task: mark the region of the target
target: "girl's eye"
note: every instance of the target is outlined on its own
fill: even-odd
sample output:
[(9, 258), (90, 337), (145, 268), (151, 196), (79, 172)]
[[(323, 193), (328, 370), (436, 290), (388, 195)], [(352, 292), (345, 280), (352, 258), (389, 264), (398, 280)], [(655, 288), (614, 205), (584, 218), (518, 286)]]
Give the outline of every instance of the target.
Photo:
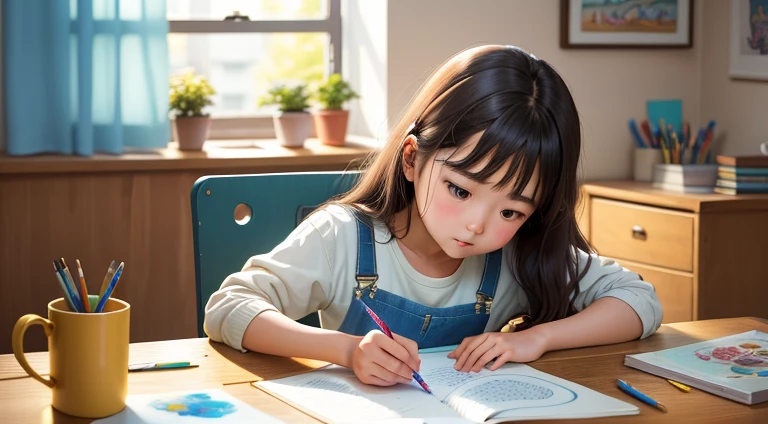
[(449, 182), (448, 183), (448, 189), (451, 194), (455, 197), (461, 199), (465, 199), (469, 197), (470, 196), (470, 192)]
[(504, 210), (500, 213), (504, 219), (512, 219), (522, 215), (520, 213), (512, 210)]

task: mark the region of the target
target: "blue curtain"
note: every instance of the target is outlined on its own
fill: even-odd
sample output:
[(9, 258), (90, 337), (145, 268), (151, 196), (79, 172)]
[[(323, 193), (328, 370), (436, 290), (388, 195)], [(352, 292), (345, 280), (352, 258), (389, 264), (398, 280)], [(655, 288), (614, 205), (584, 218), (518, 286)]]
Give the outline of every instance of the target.
[(170, 139), (168, 112), (168, 56), (165, 0), (10, 0), (2, 0), (4, 79), (7, 137), (7, 154), (12, 155), (27, 155), (47, 152), (90, 156), (96, 151), (117, 154), (122, 153), (124, 147), (164, 147)]

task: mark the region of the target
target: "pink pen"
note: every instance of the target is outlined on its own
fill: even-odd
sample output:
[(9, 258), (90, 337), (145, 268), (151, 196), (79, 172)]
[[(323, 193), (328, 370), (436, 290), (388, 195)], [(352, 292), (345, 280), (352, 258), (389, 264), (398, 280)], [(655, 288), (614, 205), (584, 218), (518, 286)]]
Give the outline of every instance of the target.
[[(385, 323), (361, 300), (367, 312), (380, 328), (389, 338), (394, 340), (393, 336), (391, 332)], [(413, 371), (413, 377), (427, 393), (432, 394), (432, 391), (426, 383), (419, 374), (415, 371)]]

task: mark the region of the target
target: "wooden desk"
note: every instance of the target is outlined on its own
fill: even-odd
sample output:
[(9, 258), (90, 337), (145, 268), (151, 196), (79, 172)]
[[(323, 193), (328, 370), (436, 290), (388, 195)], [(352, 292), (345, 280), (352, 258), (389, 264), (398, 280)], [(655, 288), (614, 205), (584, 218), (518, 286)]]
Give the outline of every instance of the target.
[[(727, 319), (667, 324), (649, 339), (608, 346), (594, 347), (549, 353), (530, 365), (537, 369), (569, 380), (608, 395), (639, 406), (641, 415), (626, 417), (614, 417), (592, 420), (574, 420), (573, 423), (672, 423), (703, 422), (749, 423), (768, 422), (768, 403), (752, 406), (743, 405), (695, 389), (687, 394), (680, 392), (662, 379), (624, 366), (623, 355), (669, 348), (755, 329), (768, 332), (768, 320), (756, 318)], [(278, 378), (308, 370), (323, 364), (317, 361), (283, 358), (251, 353), (242, 354), (220, 344), (203, 339), (187, 339), (173, 341), (131, 344), (130, 362), (189, 360), (201, 366), (193, 369), (129, 374), (129, 393), (134, 394), (210, 388), (220, 388), (259, 409), (290, 423), (318, 423), (314, 419), (249, 385), (249, 381)], [(18, 424), (35, 423), (86, 423), (91, 421), (67, 416), (50, 408), (50, 390), (25, 375), (12, 355), (1, 355), (0, 360), (0, 414), (3, 422)], [(667, 406), (670, 412), (665, 414), (622, 393), (616, 387), (616, 378), (624, 379)], [(41, 372), (47, 372), (47, 353), (28, 354), (31, 365)]]
[[(71, 264), (80, 258), (91, 290), (97, 289), (111, 260), (125, 261), (125, 270), (114, 295), (132, 304), (131, 343), (197, 337), (194, 259), (190, 202), (190, 192), (194, 182), (202, 175), (345, 170), (377, 149), (374, 140), (352, 139), (343, 147), (326, 146), (313, 139), (308, 140), (303, 148), (283, 148), (274, 140), (243, 140), (207, 142), (203, 151), (185, 152), (172, 147), (116, 156), (102, 154), (89, 157), (42, 155), (29, 157), (9, 157), (0, 155), (0, 265), (0, 335), (10, 335), (16, 320), (24, 314), (33, 313), (46, 316), (48, 302), (61, 296), (51, 265), (53, 259), (63, 257)], [(45, 350), (46, 342), (41, 329), (33, 329), (29, 334), (27, 348), (31, 351)], [(11, 353), (10, 337), (0, 337), (0, 354)]]

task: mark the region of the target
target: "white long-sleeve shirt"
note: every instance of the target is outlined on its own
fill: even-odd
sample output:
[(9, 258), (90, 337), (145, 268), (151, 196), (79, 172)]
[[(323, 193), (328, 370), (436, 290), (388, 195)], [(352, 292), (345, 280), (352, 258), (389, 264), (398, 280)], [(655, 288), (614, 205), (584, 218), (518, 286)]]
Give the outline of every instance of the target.
[[(229, 276), (207, 302), (204, 329), (210, 338), (240, 350), (245, 329), (254, 317), (266, 310), (277, 310), (294, 320), (319, 310), (322, 328), (335, 330), (339, 328), (351, 302), (356, 282), (357, 229), (355, 219), (349, 211), (333, 204), (314, 213), (298, 226), (284, 241), (268, 253), (251, 257), (242, 270)], [(375, 248), (378, 276), (378, 288), (431, 307), (445, 307), (475, 302), (485, 263), (485, 255), (466, 258), (452, 275), (442, 278), (433, 278), (422, 275), (411, 266), (395, 241), (383, 223), (374, 222)], [(662, 309), (653, 286), (613, 261), (594, 255), (589, 269), (579, 283), (580, 291), (573, 304), (580, 311), (602, 296), (618, 298), (632, 307), (643, 323), (643, 338), (654, 333), (661, 323)], [(512, 275), (508, 261), (509, 252), (504, 252), (499, 280), (486, 331), (497, 331), (512, 315), (529, 312), (527, 298), (521, 286)], [(583, 267), (587, 262), (587, 253), (578, 250), (579, 262)]]

